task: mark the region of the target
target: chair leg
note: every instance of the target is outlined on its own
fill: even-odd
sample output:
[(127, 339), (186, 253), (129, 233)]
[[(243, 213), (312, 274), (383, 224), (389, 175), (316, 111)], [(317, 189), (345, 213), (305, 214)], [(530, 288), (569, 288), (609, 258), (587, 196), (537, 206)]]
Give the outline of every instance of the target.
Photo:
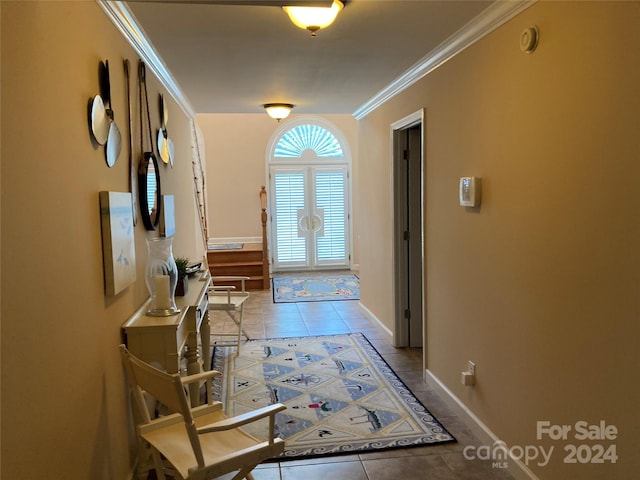
[(240, 352), (241, 344), (241, 339), (243, 334), (248, 341), (250, 338), (246, 333), (243, 328), (243, 323), (244, 305), (241, 305), (238, 310), (232, 311), (225, 311), (237, 327), (237, 334), (236, 338), (237, 354), (241, 353)]
[(164, 467), (162, 459), (159, 453), (155, 449), (152, 451), (152, 455), (154, 463), (156, 475), (157, 480), (166, 480), (166, 477), (164, 471)]
[(241, 332), (245, 337), (248, 340), (250, 340), (250, 338), (244, 330), (243, 325), (244, 305), (243, 303), (240, 308), (241, 308), (240, 317), (240, 328)]
[(244, 304), (240, 306), (238, 317), (237, 325), (238, 329), (237, 340), (237, 353), (240, 354), (241, 344), (242, 329), (243, 317), (243, 310)]
[(242, 480), (240, 479), (254, 480), (254, 478), (251, 472), (255, 467), (257, 465), (253, 465), (251, 466), (242, 468), (232, 479), (233, 480)]

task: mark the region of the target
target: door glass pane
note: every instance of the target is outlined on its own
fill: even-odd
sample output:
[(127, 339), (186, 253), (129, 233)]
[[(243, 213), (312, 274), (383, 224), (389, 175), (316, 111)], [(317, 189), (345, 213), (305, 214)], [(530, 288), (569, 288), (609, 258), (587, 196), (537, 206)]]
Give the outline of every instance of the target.
[(306, 240), (304, 236), (299, 236), (299, 210), (304, 209), (304, 173), (279, 173), (275, 172), (273, 176), (274, 180), (275, 202), (275, 227), (276, 231), (275, 242), (276, 264), (296, 263), (306, 263)]
[(322, 229), (318, 231), (316, 245), (316, 256), (318, 263), (333, 263), (346, 260), (346, 225), (345, 176), (344, 171), (317, 171), (315, 178), (315, 193), (316, 197), (315, 206), (317, 215), (322, 217)]

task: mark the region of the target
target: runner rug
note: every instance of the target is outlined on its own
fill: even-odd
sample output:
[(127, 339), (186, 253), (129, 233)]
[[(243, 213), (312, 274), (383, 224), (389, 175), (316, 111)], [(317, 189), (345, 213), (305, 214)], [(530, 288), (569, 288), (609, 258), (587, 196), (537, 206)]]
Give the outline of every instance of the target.
[(236, 250), (241, 249), (244, 247), (244, 243), (230, 243), (226, 244), (209, 244), (208, 246), (208, 250)]
[[(276, 434), (285, 441), (285, 451), (275, 461), (419, 446), (451, 442), (456, 440), (421, 403), (394, 373), (362, 333), (339, 335), (263, 340), (251, 340), (243, 344), (239, 356), (234, 348), (215, 348), (211, 366), (224, 374), (214, 381), (214, 398), (223, 402), (229, 416), (241, 414), (274, 403), (284, 403), (288, 408), (276, 416)], [(242, 427), (250, 433), (263, 438), (267, 424)]]
[(360, 300), (359, 281), (358, 276), (351, 274), (345, 275), (322, 275), (295, 277), (275, 277), (272, 279), (273, 285), (273, 295), (274, 303), (308, 302), (315, 301), (354, 300)]

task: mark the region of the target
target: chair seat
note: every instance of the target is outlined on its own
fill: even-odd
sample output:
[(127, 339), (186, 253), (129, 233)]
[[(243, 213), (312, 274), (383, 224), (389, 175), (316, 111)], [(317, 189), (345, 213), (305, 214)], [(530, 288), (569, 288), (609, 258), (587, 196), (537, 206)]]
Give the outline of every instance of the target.
[(236, 310), (249, 298), (249, 294), (240, 292), (232, 292), (228, 295), (225, 293), (213, 293), (209, 292), (209, 308), (212, 310)]
[[(258, 439), (240, 429), (234, 429), (226, 431), (203, 434), (199, 436), (202, 447), (205, 463), (212, 466), (206, 470), (206, 474), (203, 478), (213, 478), (218, 475), (241, 468), (247, 463), (246, 455), (253, 456), (257, 463), (280, 454), (284, 448), (284, 442), (277, 438), (273, 444)], [(197, 478), (189, 470), (197, 466), (196, 458), (190, 445), (187, 431), (183, 422), (179, 421), (167, 426), (142, 433), (141, 436), (162, 454), (183, 478)], [(226, 419), (223, 411), (205, 408), (204, 412), (193, 412), (197, 428)], [(163, 418), (153, 422), (158, 428), (163, 422)], [(170, 417), (165, 423), (173, 423)]]

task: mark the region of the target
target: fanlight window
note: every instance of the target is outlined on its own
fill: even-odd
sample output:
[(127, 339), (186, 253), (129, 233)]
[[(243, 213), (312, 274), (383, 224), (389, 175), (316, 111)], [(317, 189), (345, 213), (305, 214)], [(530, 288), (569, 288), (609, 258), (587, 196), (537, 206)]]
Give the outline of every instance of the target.
[(274, 157), (285, 158), (300, 158), (305, 150), (311, 150), (319, 157), (344, 157), (342, 148), (338, 140), (331, 132), (320, 126), (312, 124), (303, 124), (295, 127), (289, 130), (282, 136), (275, 149)]

